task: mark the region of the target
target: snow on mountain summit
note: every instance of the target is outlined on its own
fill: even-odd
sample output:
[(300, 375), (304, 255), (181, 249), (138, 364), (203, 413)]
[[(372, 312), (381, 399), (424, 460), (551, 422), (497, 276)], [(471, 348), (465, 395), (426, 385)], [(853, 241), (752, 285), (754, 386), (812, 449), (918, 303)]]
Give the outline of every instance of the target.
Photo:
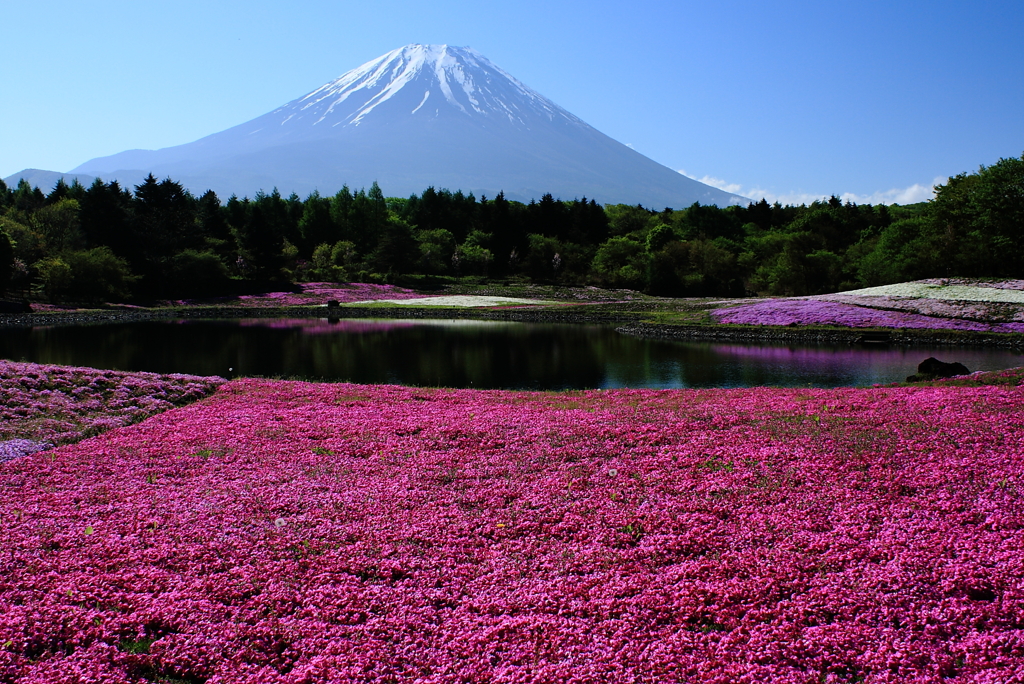
[(374, 112), (387, 118), (403, 115), (416, 115), (429, 118), (461, 114), (503, 119), (515, 125), (528, 127), (534, 117), (586, 127), (584, 122), (526, 86), (470, 47), (412, 44), (389, 52), (350, 71), (310, 93), (281, 107), (272, 114), (282, 116), (281, 125), (359, 126)]
[(517, 80), (470, 47), (412, 44), (393, 50), (266, 114), (192, 142), (159, 150), (132, 150), (86, 162), (72, 171), (134, 185), (150, 174), (174, 178), (197, 194), (213, 188), (220, 196), (251, 196), (261, 189), (304, 194), (314, 191), (333, 194), (344, 185), (357, 189), (377, 182), (389, 196), (408, 196), (432, 186), (490, 196), (503, 192), (507, 198), (527, 202), (548, 193), (564, 199), (588, 197), (603, 203), (638, 203), (655, 208), (688, 206), (694, 202), (723, 205), (746, 200), (694, 181), (615, 141)]

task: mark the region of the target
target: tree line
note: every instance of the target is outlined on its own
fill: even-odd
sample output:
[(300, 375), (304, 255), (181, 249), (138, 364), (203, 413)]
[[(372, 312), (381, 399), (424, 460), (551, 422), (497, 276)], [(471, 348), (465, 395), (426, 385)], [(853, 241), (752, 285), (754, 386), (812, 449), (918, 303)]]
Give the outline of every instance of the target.
[(13, 189), (0, 182), (0, 290), (37, 293), (52, 301), (123, 301), (152, 298), (213, 296), (294, 281), (350, 281), (428, 284), (471, 278), (627, 288), (665, 296), (809, 295), (930, 277), (1024, 277), (1024, 155), (950, 178), (929, 202), (904, 206), (858, 205), (836, 198), (793, 207), (762, 201), (742, 206), (695, 205), (682, 209), (600, 204), (587, 198), (563, 201), (547, 195), (529, 204), (431, 188), (407, 198), (388, 198), (375, 182), (368, 190), (343, 188), (332, 196), (282, 197), (277, 190), (222, 202), (212, 190), (197, 197), (172, 180), (150, 176), (132, 190), (97, 179), (88, 187), (60, 182), (47, 194), (23, 180)]

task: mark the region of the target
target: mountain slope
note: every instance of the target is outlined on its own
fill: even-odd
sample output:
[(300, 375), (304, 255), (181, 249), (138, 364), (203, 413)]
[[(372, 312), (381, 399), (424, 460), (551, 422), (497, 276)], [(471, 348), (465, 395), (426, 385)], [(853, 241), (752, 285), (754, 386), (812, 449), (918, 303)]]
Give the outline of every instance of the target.
[(277, 186), (283, 193), (334, 192), (344, 184), (367, 188), (375, 179), (389, 196), (405, 196), (433, 186), (492, 196), (503, 190), (508, 198), (528, 201), (549, 192), (564, 199), (587, 196), (603, 203), (640, 203), (654, 208), (687, 206), (695, 201), (723, 205), (745, 200), (690, 179), (618, 143), (524, 85), (472, 49), (447, 46), (410, 45), (388, 53), (261, 117), (187, 144), (155, 151), (133, 150), (87, 162), (72, 171), (137, 184), (147, 173), (172, 177), (198, 193), (211, 188), (222, 194), (248, 195)]
[(47, 193), (62, 179), (69, 185), (76, 180), (82, 185), (87, 187), (96, 179), (90, 175), (58, 172), (36, 169), (25, 169), (2, 180), (10, 188), (16, 187), (21, 179), (26, 180), (31, 187), (38, 187)]

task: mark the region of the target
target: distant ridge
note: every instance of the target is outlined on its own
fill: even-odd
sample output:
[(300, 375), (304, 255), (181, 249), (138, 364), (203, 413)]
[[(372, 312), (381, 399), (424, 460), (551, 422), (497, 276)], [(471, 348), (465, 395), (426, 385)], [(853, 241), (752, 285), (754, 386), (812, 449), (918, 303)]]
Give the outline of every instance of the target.
[(21, 179), (25, 179), (31, 187), (39, 187), (43, 192), (48, 192), (56, 186), (58, 180), (63, 179), (69, 186), (76, 178), (80, 184), (87, 187), (94, 182), (95, 177), (90, 175), (73, 173), (65, 173), (36, 169), (26, 169), (2, 179), (8, 187), (15, 188)]
[(615, 141), (525, 85), (470, 48), (441, 45), (409, 45), (386, 54), (261, 117), (187, 144), (154, 151), (132, 150), (88, 161), (70, 172), (136, 185), (148, 174), (176, 179), (197, 194), (213, 188), (219, 195), (253, 195), (258, 189), (306, 194), (314, 190), (330, 195), (344, 185), (366, 188), (376, 180), (388, 196), (406, 196), (431, 186), (491, 196), (503, 190), (509, 199), (528, 201), (549, 193), (564, 199), (588, 197), (602, 203), (638, 203), (651, 208), (681, 208), (696, 202), (724, 205), (749, 201), (686, 177)]

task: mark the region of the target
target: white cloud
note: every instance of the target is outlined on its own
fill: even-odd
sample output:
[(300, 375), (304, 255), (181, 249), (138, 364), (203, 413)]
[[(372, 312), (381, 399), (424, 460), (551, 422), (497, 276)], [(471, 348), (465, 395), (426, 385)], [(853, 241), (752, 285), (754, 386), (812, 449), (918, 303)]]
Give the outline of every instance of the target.
[[(783, 205), (794, 205), (809, 204), (815, 201), (829, 199), (831, 194), (816, 194), (801, 192), (777, 193), (755, 186), (746, 189), (740, 183), (730, 183), (724, 180), (710, 176), (696, 177), (689, 174), (684, 170), (678, 170), (681, 174), (710, 186), (757, 201), (763, 198), (770, 203), (778, 202)], [(884, 191), (877, 191), (869, 195), (859, 195), (855, 193), (842, 193), (838, 195), (843, 201), (858, 204), (908, 204), (926, 201), (935, 196), (933, 186), (947, 182), (946, 178), (936, 177), (929, 186), (917, 184), (904, 188), (896, 188)]]

